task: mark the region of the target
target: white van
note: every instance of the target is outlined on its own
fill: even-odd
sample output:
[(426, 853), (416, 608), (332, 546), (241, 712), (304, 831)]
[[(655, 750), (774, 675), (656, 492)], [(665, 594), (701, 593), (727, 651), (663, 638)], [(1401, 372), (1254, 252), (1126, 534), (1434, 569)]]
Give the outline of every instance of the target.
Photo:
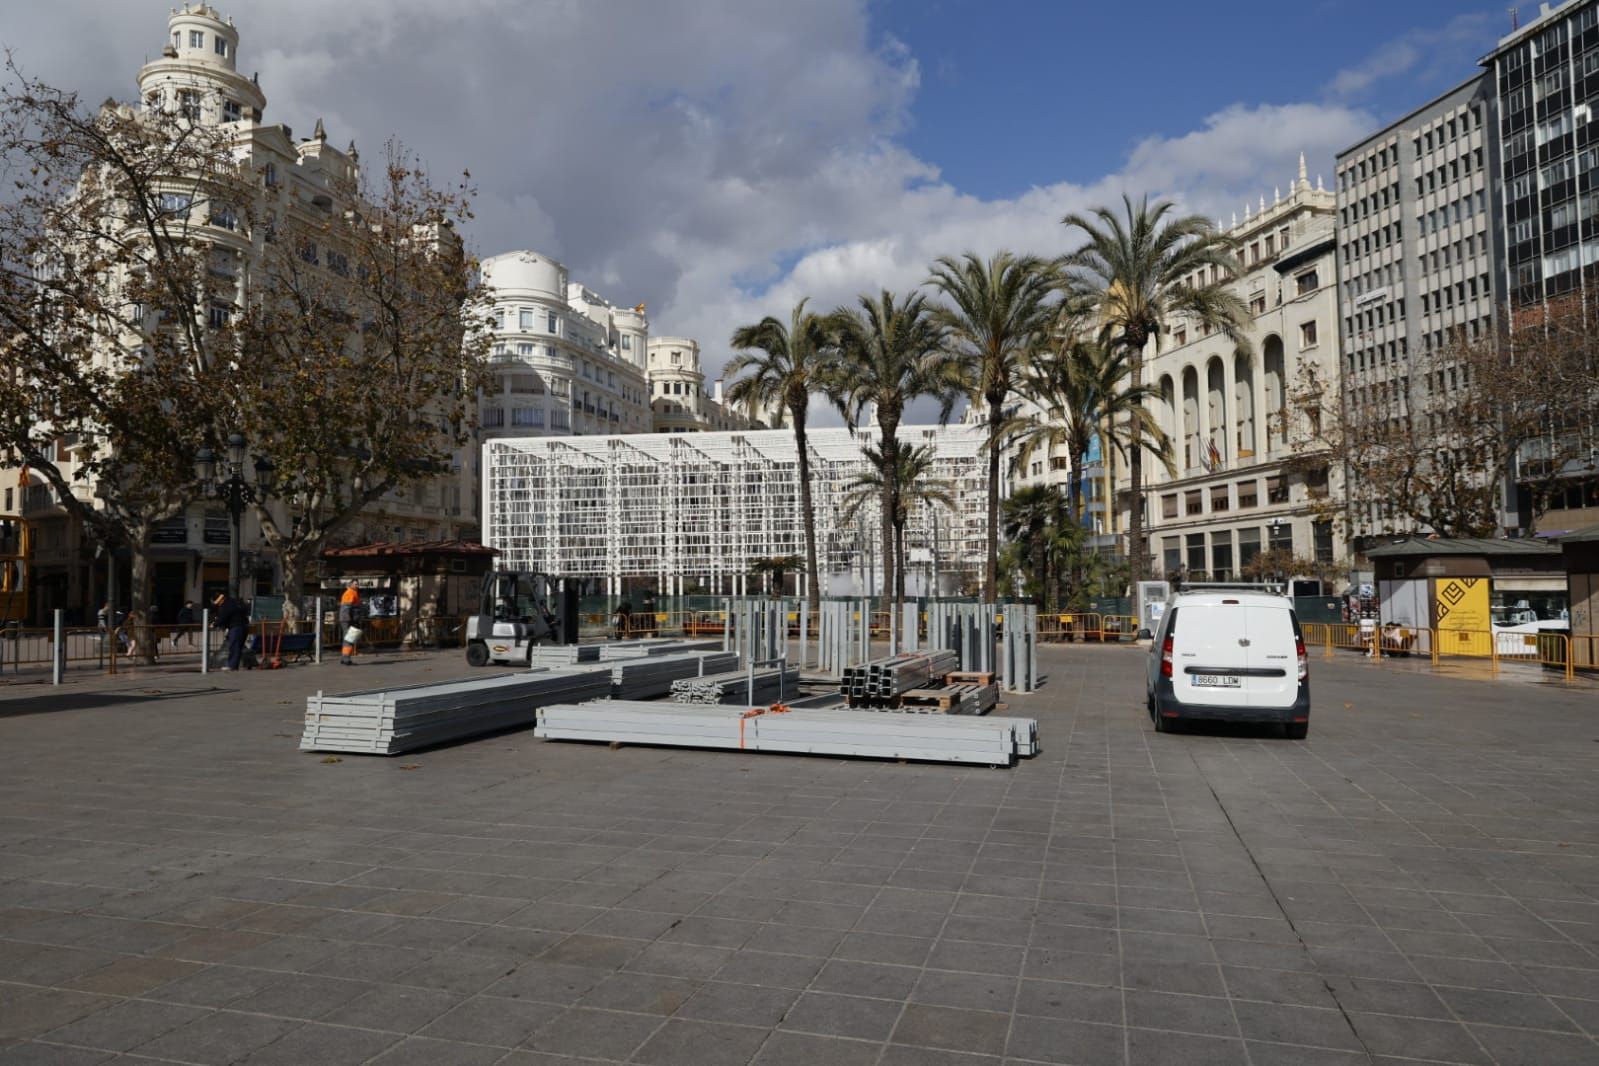
[(1261, 592), (1220, 590), (1179, 594), (1171, 597), (1152, 642), (1147, 681), (1148, 708), (1157, 731), (1166, 732), (1173, 723), (1185, 718), (1282, 723), (1289, 739), (1302, 739), (1308, 734), (1309, 698), (1308, 660), (1298, 620), (1289, 599)]

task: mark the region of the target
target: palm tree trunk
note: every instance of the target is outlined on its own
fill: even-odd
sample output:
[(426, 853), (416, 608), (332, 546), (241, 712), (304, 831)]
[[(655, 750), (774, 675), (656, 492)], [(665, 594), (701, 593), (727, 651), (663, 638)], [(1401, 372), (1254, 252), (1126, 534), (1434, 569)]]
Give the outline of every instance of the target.
[(797, 448), (806, 559), (807, 597), (812, 609), (818, 607), (820, 598), (814, 508), (813, 510), (805, 410), (791, 407)]
[(1000, 457), (998, 445), (999, 429), (1002, 423), (1002, 395), (997, 398), (991, 395), (985, 397), (988, 404), (989, 426), (986, 551), (983, 594), (984, 602), (992, 603), (997, 602), (998, 534), (1000, 499), (999, 479), (1000, 467)]
[(902, 609), (905, 599), (906, 562), (905, 551), (905, 522), (896, 522), (895, 531), (897, 560), (896, 569), (896, 607)]
[[(1087, 447), (1080, 447), (1075, 450), (1073, 457), (1073, 476), (1069, 486), (1068, 503), (1074, 536), (1081, 539), (1083, 527), (1082, 472), (1086, 464)], [(1077, 550), (1073, 551), (1070, 564), (1071, 590), (1071, 599), (1075, 599), (1083, 583), (1084, 572), (1082, 566), (1082, 541), (1077, 539)]]
[[(1142, 423), (1135, 418), (1131, 425), (1132, 438), (1129, 461), (1131, 499), (1128, 535), (1130, 571), (1130, 582), (1135, 590), (1138, 583), (1144, 579), (1144, 566), (1146, 553), (1142, 503)], [(1130, 363), (1132, 384), (1135, 388), (1141, 386), (1143, 369), (1142, 344), (1134, 349)]]

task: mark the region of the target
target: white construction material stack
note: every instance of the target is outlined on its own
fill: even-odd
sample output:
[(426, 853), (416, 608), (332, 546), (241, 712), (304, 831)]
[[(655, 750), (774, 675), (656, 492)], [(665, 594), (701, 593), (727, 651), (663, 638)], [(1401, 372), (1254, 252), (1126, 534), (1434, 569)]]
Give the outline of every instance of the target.
[(669, 655), (652, 655), (620, 659), (607, 664), (611, 670), (612, 688), (607, 694), (619, 699), (646, 699), (668, 694), (676, 680), (729, 671), (737, 667), (737, 656), (731, 652), (716, 651)]
[(1028, 718), (866, 713), (842, 709), (806, 709), (777, 712), (742, 711), (738, 708), (601, 700), (582, 705), (554, 704), (540, 709), (534, 735), (553, 740), (582, 740), (629, 744), (713, 748), (762, 752), (807, 753), (1002, 766), (1037, 753), (1037, 721)]
[(522, 671), (389, 689), (335, 694), (316, 693), (308, 698), (300, 750), (394, 754), (509, 727), (531, 724), (540, 705), (605, 697), (611, 692), (611, 671), (607, 667)]
[(707, 652), (724, 650), (721, 640), (709, 639), (656, 638), (640, 638), (594, 645), (601, 661), (615, 661), (643, 657), (684, 654), (694, 652)]
[(529, 657), (530, 665), (552, 667), (600, 661), (600, 645), (536, 645), (530, 650)]
[[(796, 666), (780, 667), (775, 664), (749, 670), (736, 670), (699, 677), (690, 677), (672, 681), (671, 697), (676, 703), (701, 705), (740, 704), (749, 707), (768, 705), (779, 700), (786, 701), (798, 694), (800, 673)], [(749, 690), (753, 679), (753, 696)]]

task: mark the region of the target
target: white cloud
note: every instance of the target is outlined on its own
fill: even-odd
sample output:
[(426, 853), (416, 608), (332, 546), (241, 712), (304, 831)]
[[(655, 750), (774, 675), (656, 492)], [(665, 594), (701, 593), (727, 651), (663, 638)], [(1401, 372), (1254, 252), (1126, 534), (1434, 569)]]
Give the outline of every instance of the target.
[[(1374, 126), (1373, 118), (1345, 102), (1240, 104), (1208, 117), (1192, 133), (1140, 140), (1117, 171), (1088, 182), (1055, 182), (1006, 199), (982, 199), (956, 188), (900, 143), (921, 77), (915, 56), (898, 40), (874, 35), (863, 0), (701, 0), (696, 3), (464, 0), (446, 6), (420, 0), (275, 0), (232, 7), (241, 31), (240, 65), (259, 72), (271, 121), (290, 123), (302, 137), (321, 116), (335, 144), (354, 138), (372, 160), (392, 135), (416, 150), (442, 178), (470, 166), (480, 192), (473, 239), (483, 255), (527, 247), (561, 258), (579, 278), (620, 303), (648, 302), (654, 331), (698, 337), (714, 372), (733, 327), (769, 313), (783, 315), (803, 295), (825, 309), (883, 287), (905, 290), (922, 282), (935, 256), (999, 248), (1056, 255), (1071, 243), (1058, 219), (1068, 211), (1118, 200), (1122, 190), (1175, 198), (1186, 208), (1221, 218), (1292, 180), (1300, 151), (1329, 171), (1332, 155)], [(132, 95), (135, 71), (163, 43), (166, 5), (66, 1), (10, 11), (0, 37), (35, 75), (81, 89), (88, 100)], [(1070, 142), (1069, 119), (1053, 120), (1054, 135)], [(79, 26), (96, 25), (86, 51)], [(1395, 53), (1387, 66), (1416, 62)]]

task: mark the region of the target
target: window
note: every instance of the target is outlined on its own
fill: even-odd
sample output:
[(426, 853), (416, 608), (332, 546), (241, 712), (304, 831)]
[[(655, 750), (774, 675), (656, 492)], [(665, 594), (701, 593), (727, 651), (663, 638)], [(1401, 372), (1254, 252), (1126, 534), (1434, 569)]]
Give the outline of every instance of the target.
[(1187, 340), (1187, 332), (1186, 328), (1177, 328), (1173, 334), (1173, 341), (1175, 345), (1180, 346), (1186, 344)]
[(1237, 530), (1238, 564), (1240, 568), (1247, 568), (1252, 561), (1260, 555), (1260, 531), (1258, 526)]
[(264, 184), (268, 187), (275, 187), (277, 184), (277, 177), (275, 164), (268, 161), (263, 170)]
[(1312, 320), (1300, 325), (1300, 345), (1302, 349), (1317, 346), (1317, 323)]
[(1289, 499), (1287, 484), (1283, 476), (1270, 476), (1266, 480), (1267, 503), (1274, 504), (1287, 503)]
[(299, 247), (299, 257), (305, 262), (309, 264), (315, 265), (319, 262), (317, 245), (313, 242), (309, 241), (303, 241)]
[(1211, 512), (1227, 512), (1230, 508), (1230, 497), (1229, 486), (1225, 485), (1211, 487)]
[(547, 331), (552, 334), (558, 333), (557, 322), (557, 315), (552, 311), (547, 314)]
[(241, 120), (242, 116), (242, 110), (241, 106), (237, 101), (229, 100), (225, 100), (222, 107), (223, 115), (223, 120), (229, 122), (236, 122)]
[(1296, 276), (1296, 295), (1302, 296), (1314, 291), (1319, 287), (1318, 273), (1312, 270)]
[(550, 427), (556, 429), (570, 429), (570, 417), (568, 411), (563, 408), (558, 408), (550, 411)]
[(226, 57), (228, 53), (228, 44), (225, 38), (219, 35), (214, 37), (214, 52), (219, 56)]
[(191, 30), (189, 34), (189, 45), (193, 48), (203, 48), (204, 42), (204, 32)]
[(1255, 508), (1258, 504), (1258, 482), (1253, 479), (1237, 483), (1237, 505), (1239, 509)]
[(620, 350), (625, 351), (631, 351), (631, 336), (623, 333), (620, 337)]
[(519, 328), (523, 331), (531, 331), (534, 327), (534, 315), (532, 311), (528, 309), (521, 309), (519, 313)]
[(1190, 516), (1203, 514), (1203, 495), (1201, 490), (1196, 489), (1185, 492), (1185, 514)]
[(482, 425), (487, 428), (494, 428), (503, 427), (505, 423), (504, 410), (496, 407), (487, 407), (482, 410)]
[(1268, 528), (1268, 547), (1272, 550), (1279, 550), (1292, 554), (1294, 550), (1294, 539), (1292, 526), (1286, 522), (1274, 521)]
[(1314, 556), (1317, 562), (1329, 563), (1334, 560), (1333, 543), (1333, 529), (1331, 520), (1318, 520), (1313, 523), (1313, 534)]
[(1178, 496), (1174, 493), (1162, 495), (1162, 518), (1167, 519), (1175, 519), (1178, 515)]
[(544, 427), (544, 410), (540, 408), (513, 408), (511, 422), (512, 426), (529, 427)]
[(200, 98), (198, 92), (191, 90), (179, 90), (178, 95), (179, 110), (182, 116), (192, 122), (200, 120)]
[(349, 267), (347, 255), (329, 250), (327, 254), (327, 265), (329, 270), (340, 276), (347, 277), (349, 273)]
[(168, 215), (187, 215), (192, 205), (192, 199), (189, 195), (180, 193), (162, 193), (159, 198), (159, 205), (162, 213)]
[(1230, 529), (1211, 533), (1212, 549), (1212, 566), (1211, 575), (1213, 580), (1226, 581), (1232, 577), (1233, 554), (1232, 533)]
[(1308, 494), (1311, 498), (1326, 498), (1329, 493), (1329, 471), (1327, 467), (1319, 467), (1306, 471), (1305, 476), (1305, 482)]
[(213, 203), (211, 208), (210, 219), (212, 225), (230, 230), (237, 229), (237, 214), (231, 205), (219, 203)]
[(1250, 298), (1249, 309), (1251, 313), (1256, 315), (1263, 314), (1266, 309), (1266, 300), (1263, 293)]
[(1193, 533), (1186, 536), (1187, 567), (1191, 575), (1204, 574), (1206, 563), (1205, 533)]

